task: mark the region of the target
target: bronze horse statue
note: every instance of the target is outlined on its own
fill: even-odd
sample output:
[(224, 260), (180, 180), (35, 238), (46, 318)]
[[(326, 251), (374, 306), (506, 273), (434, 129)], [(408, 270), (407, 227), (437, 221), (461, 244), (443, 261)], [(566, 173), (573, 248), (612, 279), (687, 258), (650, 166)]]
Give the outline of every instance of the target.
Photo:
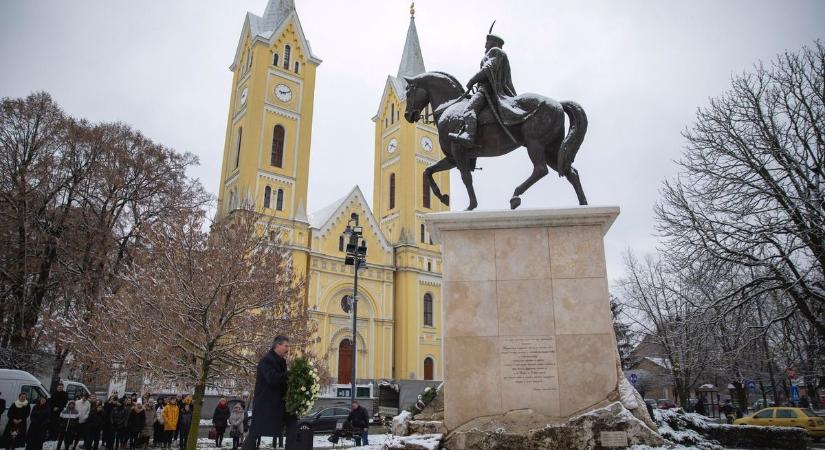
[[(510, 201), (511, 210), (517, 208), (521, 203), (519, 196), (540, 179), (549, 173), (548, 166), (566, 178), (573, 185), (580, 205), (588, 204), (577, 171), (572, 164), (586, 132), (587, 120), (585, 112), (577, 103), (569, 101), (560, 102), (537, 94), (522, 94), (513, 98), (514, 105), (526, 111), (534, 111), (523, 122), (510, 126), (505, 130), (488, 106), (479, 116), (476, 144), (472, 149), (461, 145), (449, 138), (448, 134), (458, 132), (464, 124), (463, 116), (468, 100), (462, 84), (455, 77), (442, 72), (427, 72), (411, 77), (403, 77), (407, 84), (405, 119), (411, 123), (419, 121), (421, 112), (430, 103), (438, 130), (440, 144), (445, 157), (424, 171), (434, 194), (443, 204), (449, 205), (449, 197), (441, 192), (433, 177), (434, 173), (458, 167), (470, 199), (467, 211), (477, 208), (477, 201), (472, 182), (472, 172), (476, 167), (476, 159), (480, 157), (492, 157), (504, 155), (522, 146), (526, 147), (534, 169), (529, 177), (516, 188)], [(565, 113), (570, 118), (569, 130), (565, 136)]]

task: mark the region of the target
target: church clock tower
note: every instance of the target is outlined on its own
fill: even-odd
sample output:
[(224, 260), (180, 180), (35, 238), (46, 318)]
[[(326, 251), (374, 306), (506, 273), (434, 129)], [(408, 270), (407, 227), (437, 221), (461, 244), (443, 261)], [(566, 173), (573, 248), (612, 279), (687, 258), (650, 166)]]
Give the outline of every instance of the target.
[(302, 29), (293, 0), (269, 0), (262, 17), (250, 13), (246, 15), (234, 58), (230, 68), (233, 73), (218, 201), (217, 217), (224, 217), (241, 206), (250, 207), (272, 218), (283, 239), (297, 250), (293, 264), (305, 265), (308, 234), (307, 213), (307, 190), (316, 69), (321, 61), (312, 51)]
[[(428, 121), (432, 118), (430, 106), (422, 114), (422, 119), (415, 123), (409, 123), (402, 117), (406, 104), (404, 76), (412, 76), (425, 72), (425, 68), (415, 22), (414, 10), (411, 6), (411, 15), (397, 76), (388, 76), (377, 113), (373, 118), (375, 137), (373, 212), (380, 222), (381, 230), (395, 249), (395, 273), (394, 300), (395, 322), (393, 359), (394, 377), (405, 379), (442, 378), (440, 302), (441, 298), (441, 254), (439, 245), (433, 245), (423, 219), (426, 213), (450, 210), (432, 195), (429, 184), (424, 181), (423, 170), (444, 157), (439, 146), (435, 124)], [(445, 194), (449, 194), (449, 171), (435, 174), (437, 183)]]

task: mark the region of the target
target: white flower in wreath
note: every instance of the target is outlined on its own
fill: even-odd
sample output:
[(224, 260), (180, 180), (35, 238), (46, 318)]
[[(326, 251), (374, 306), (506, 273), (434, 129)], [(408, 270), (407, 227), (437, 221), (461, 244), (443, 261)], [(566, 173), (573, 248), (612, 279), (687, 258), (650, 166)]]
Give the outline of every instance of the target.
[(302, 385), (300, 389), (302, 392), (306, 391), (306, 388), (303, 386)]

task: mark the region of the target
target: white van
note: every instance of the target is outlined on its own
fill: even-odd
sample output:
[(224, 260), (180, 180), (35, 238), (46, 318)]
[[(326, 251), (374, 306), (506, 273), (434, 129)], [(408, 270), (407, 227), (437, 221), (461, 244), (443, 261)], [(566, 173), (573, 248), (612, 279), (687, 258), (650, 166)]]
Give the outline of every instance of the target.
[(75, 381), (66, 380), (62, 380), (63, 385), (64, 383), (64, 388), (67, 393), (69, 400), (75, 400), (81, 398), (84, 394), (89, 395), (91, 394), (85, 384)]
[[(30, 403), (34, 403), (38, 398), (43, 397), (49, 398), (47, 391), (37, 378), (25, 371), (9, 369), (0, 369), (0, 398), (6, 399), (6, 404), (7, 410), (15, 400), (16, 401), (20, 393), (26, 393)], [(7, 415), (5, 412), (0, 418), (0, 430), (4, 430), (7, 422)]]

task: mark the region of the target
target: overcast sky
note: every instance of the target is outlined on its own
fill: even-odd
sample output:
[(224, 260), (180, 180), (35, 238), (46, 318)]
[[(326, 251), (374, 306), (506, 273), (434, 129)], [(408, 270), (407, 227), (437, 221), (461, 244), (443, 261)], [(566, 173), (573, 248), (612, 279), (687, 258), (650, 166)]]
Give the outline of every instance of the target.
[[(673, 160), (679, 157), (684, 145), (680, 132), (692, 122), (696, 109), (727, 89), (731, 77), (786, 50), (796, 50), (824, 35), (825, 1), (554, 1), (420, 0), (416, 2), (416, 23), (427, 69), (447, 71), (465, 82), (475, 71), (483, 54), (484, 37), (493, 18), (497, 20), (495, 32), (505, 39), (516, 89), (579, 102), (589, 115), (589, 129), (576, 161), (589, 202), (594, 205), (619, 205), (623, 211), (605, 240), (611, 279), (621, 275), (621, 254), (627, 247), (643, 253), (656, 249), (652, 211), (662, 179), (677, 173)], [(222, 0), (128, 1), (115, 0), (0, 0), (0, 96), (20, 97), (44, 89), (72, 115), (96, 121), (125, 121), (160, 143), (199, 155), (201, 165), (190, 172), (217, 195), (231, 81), (230, 65), (247, 10), (261, 16), (267, 0)], [(357, 183), (371, 202), (374, 128), (370, 118), (375, 115), (387, 74), (396, 74), (409, 21), (408, 0), (336, 1), (296, 0), (296, 8), (314, 52), (325, 61), (318, 67), (309, 182), (309, 211), (322, 208)], [(512, 190), (528, 176), (532, 167), (523, 148), (503, 158), (479, 160), (484, 170), (474, 174), (481, 209), (506, 209)], [(568, 182), (551, 173), (523, 196), (523, 208), (575, 206), (576, 197)], [(452, 175), (453, 210), (464, 209), (468, 200), (456, 171)]]

